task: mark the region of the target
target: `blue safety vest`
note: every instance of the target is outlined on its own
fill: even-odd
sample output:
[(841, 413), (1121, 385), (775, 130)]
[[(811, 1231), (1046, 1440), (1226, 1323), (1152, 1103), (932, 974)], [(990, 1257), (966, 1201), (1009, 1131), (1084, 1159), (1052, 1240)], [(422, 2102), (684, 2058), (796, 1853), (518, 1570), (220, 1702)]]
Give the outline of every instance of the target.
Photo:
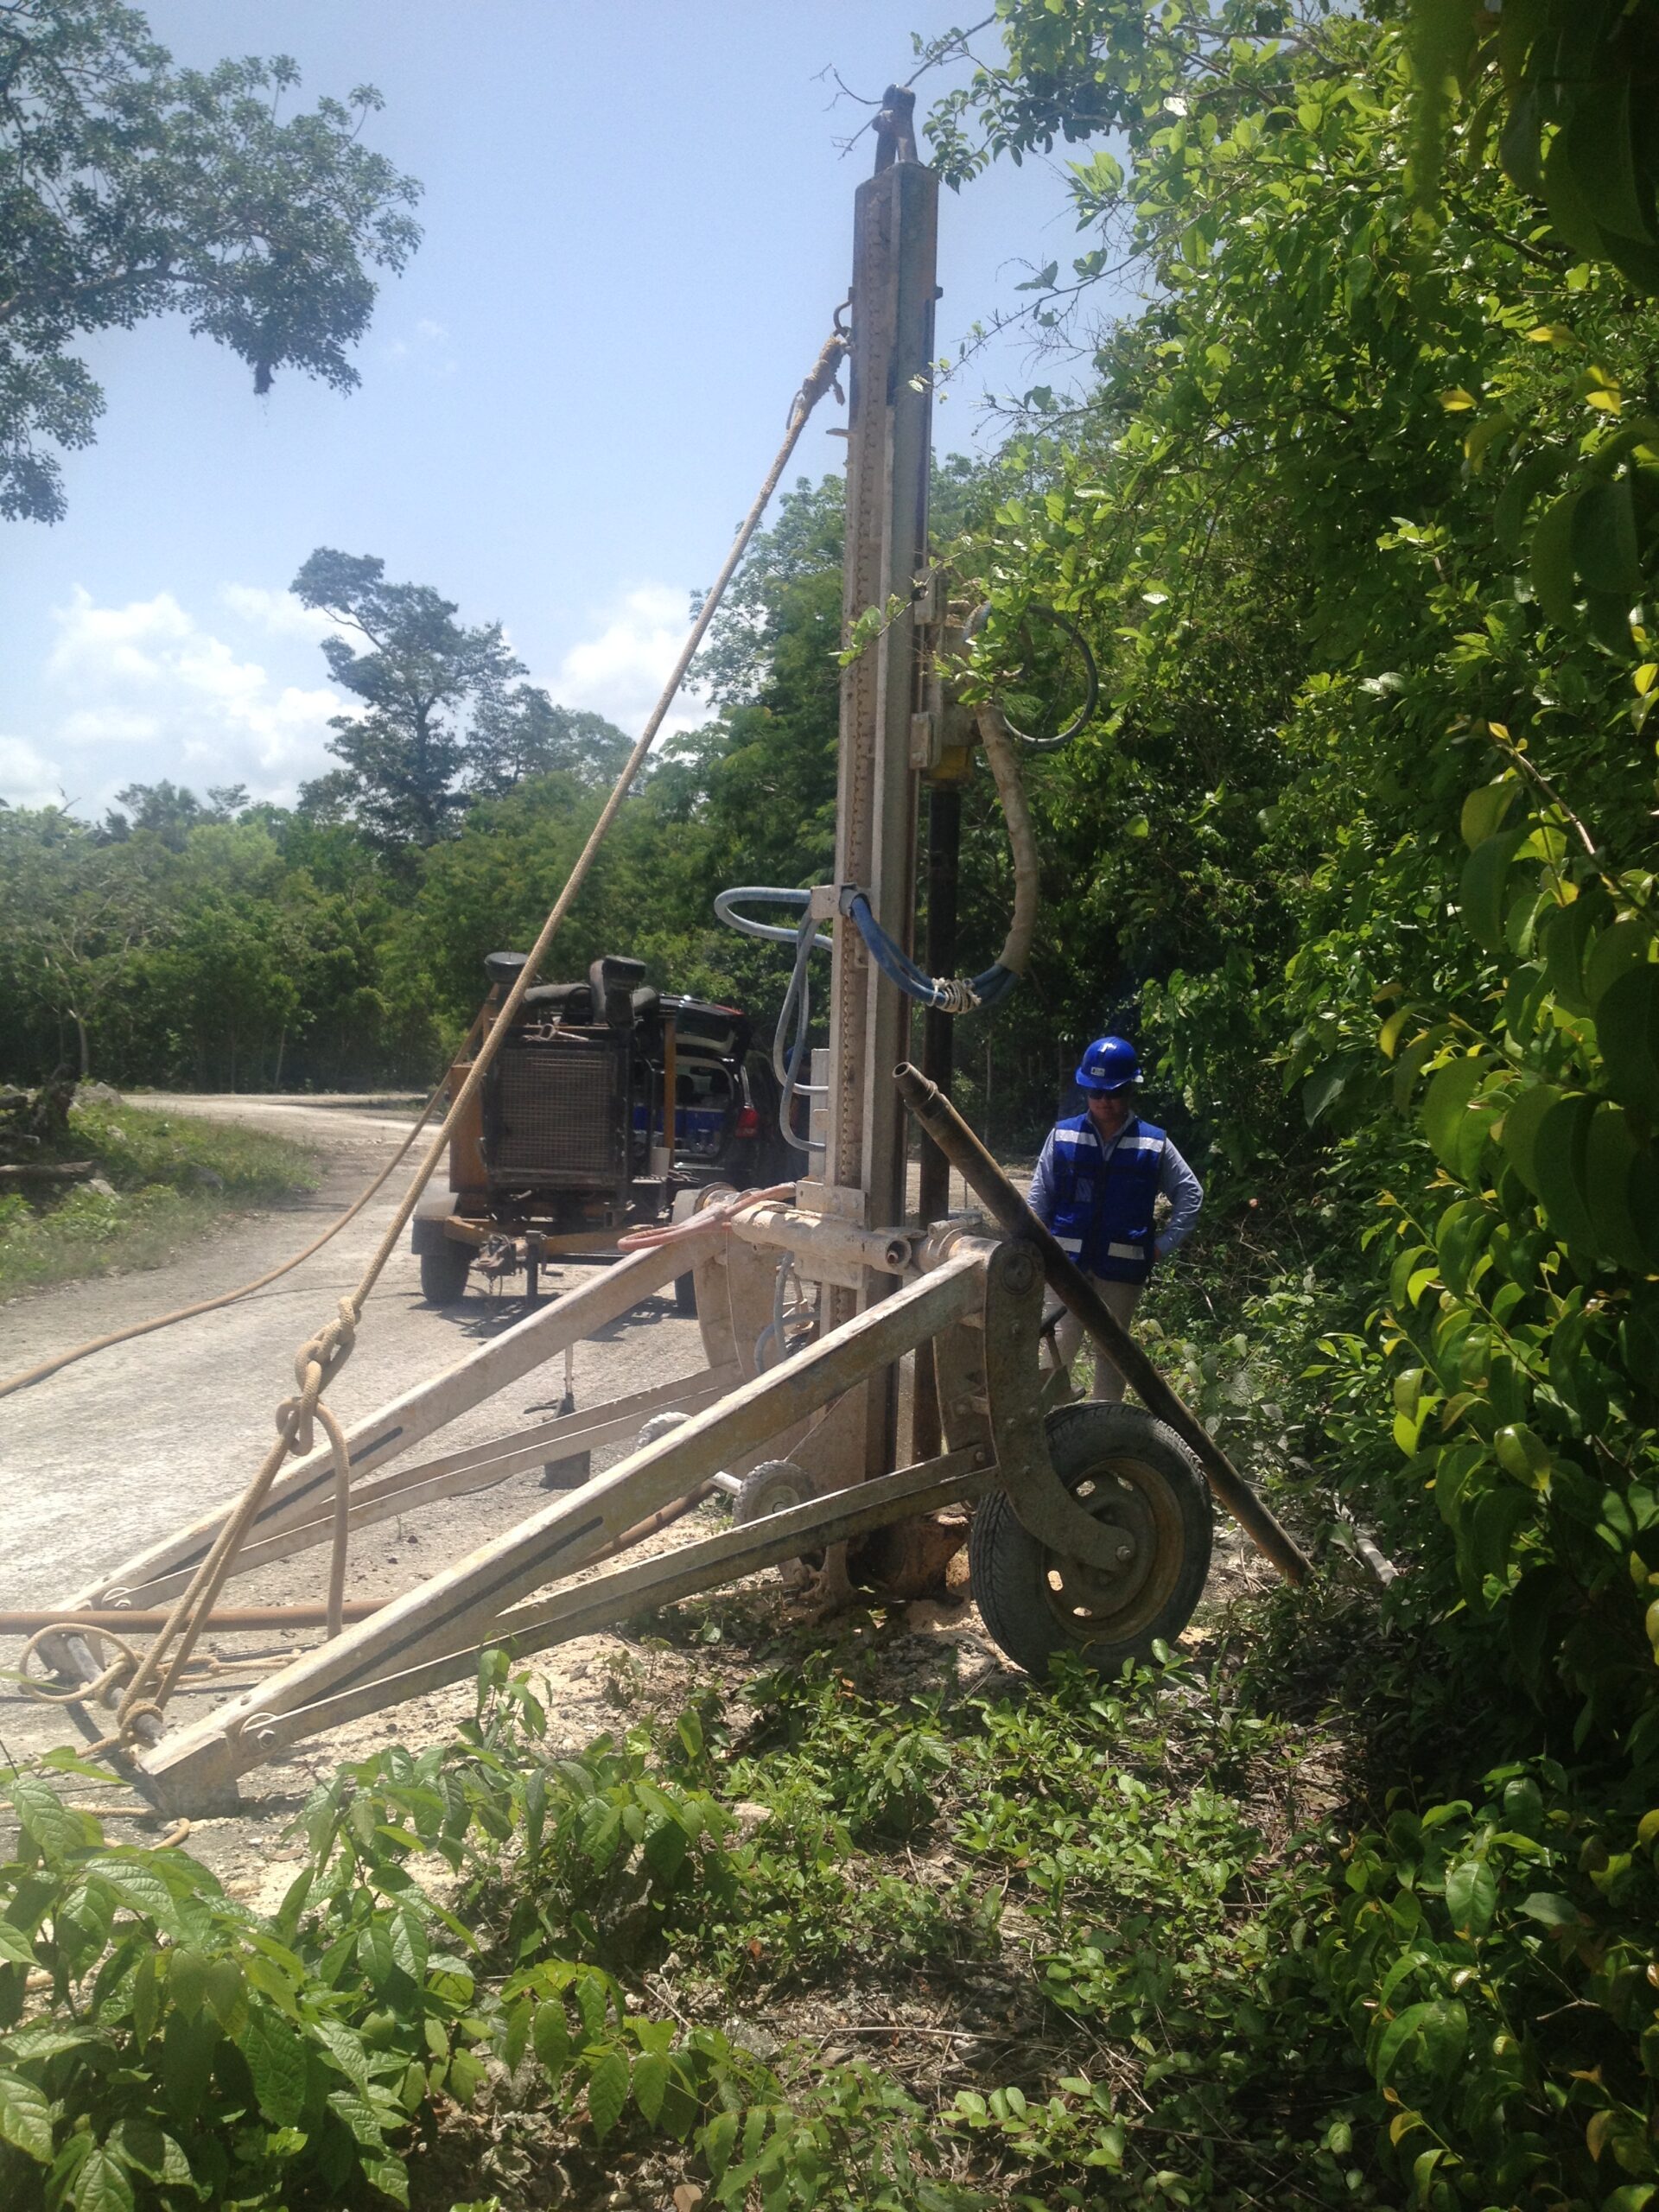
[(1166, 1132), (1137, 1117), (1128, 1122), (1109, 1154), (1088, 1113), (1058, 1122), (1052, 1133), (1052, 1177), (1055, 1204), (1050, 1227), (1058, 1243), (1084, 1269), (1104, 1280), (1142, 1283), (1149, 1277), (1154, 1261), (1154, 1210), (1160, 1178)]

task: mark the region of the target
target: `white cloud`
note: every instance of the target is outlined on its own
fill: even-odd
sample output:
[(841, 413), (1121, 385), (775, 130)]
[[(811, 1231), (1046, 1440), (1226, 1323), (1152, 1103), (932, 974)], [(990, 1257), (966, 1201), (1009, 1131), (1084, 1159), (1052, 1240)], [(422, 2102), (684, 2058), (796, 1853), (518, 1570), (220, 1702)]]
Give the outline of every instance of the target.
[(325, 611), (306, 607), (292, 592), (241, 583), (228, 583), (220, 587), (218, 595), (219, 602), (246, 624), (280, 637), (299, 638), (317, 641), (340, 626)]
[[(19, 804), (49, 804), (65, 789), (87, 816), (99, 815), (124, 784), (170, 779), (197, 789), (243, 781), (255, 798), (290, 804), (301, 783), (334, 765), (327, 749), (329, 720), (354, 705), (322, 681), (317, 644), (334, 626), (282, 588), (230, 582), (215, 593), (211, 621), (200, 618), (168, 591), (120, 606), (99, 606), (83, 588), (54, 613), (58, 630), (44, 675), (42, 724), (28, 736), (0, 738), (0, 795)], [(533, 672), (560, 703), (603, 713), (632, 736), (642, 727), (683, 645), (690, 621), (684, 588), (646, 582), (596, 607), (588, 629), (550, 669)], [(665, 734), (696, 726), (707, 715), (694, 696), (683, 696), (665, 723)]]
[[(557, 703), (601, 712), (631, 735), (637, 734), (657, 700), (683, 645), (690, 626), (689, 595), (683, 588), (651, 582), (630, 589), (599, 613), (596, 632), (567, 650), (548, 686)], [(708, 718), (683, 692), (664, 723), (665, 734), (696, 726)]]
[(218, 596), (232, 632), (260, 632), (291, 671), (272, 671), (265, 649), (256, 654), (205, 626), (168, 592), (120, 607), (102, 607), (79, 587), (68, 606), (54, 610), (58, 633), (46, 670), (47, 724), (30, 739), (0, 741), (0, 793), (18, 803), (39, 804), (64, 786), (90, 814), (100, 811), (123, 784), (168, 778), (196, 787), (244, 782), (254, 798), (290, 802), (300, 782), (327, 768), (327, 722), (349, 704), (327, 685), (302, 680), (316, 664), (315, 640), (329, 626), (283, 593), (257, 586), (227, 585)]
[(0, 735), (0, 791), (14, 806), (38, 808), (61, 802), (58, 772), (49, 761), (25, 740)]

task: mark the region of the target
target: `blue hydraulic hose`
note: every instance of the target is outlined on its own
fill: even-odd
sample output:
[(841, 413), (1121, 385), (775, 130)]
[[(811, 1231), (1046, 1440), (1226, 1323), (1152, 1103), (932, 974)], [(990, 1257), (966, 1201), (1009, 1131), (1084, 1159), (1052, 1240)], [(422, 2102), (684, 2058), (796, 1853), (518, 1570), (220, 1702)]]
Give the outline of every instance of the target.
[(847, 902), (846, 909), (879, 969), (896, 987), (920, 1004), (954, 1014), (995, 1007), (1020, 980), (1015, 972), (997, 963), (973, 979), (931, 979), (877, 923), (866, 894), (858, 891)]

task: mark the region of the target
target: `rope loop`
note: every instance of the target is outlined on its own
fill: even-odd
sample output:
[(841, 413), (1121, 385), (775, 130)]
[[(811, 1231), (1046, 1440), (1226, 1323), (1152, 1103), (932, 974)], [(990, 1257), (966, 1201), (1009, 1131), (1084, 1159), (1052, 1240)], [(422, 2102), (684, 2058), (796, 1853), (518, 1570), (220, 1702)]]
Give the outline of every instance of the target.
[(340, 1297), (338, 1314), (301, 1346), (295, 1357), (294, 1370), (299, 1395), (281, 1401), (276, 1409), (276, 1427), (294, 1452), (302, 1456), (312, 1451), (315, 1437), (314, 1421), (323, 1390), (346, 1362), (354, 1348), (359, 1317), (353, 1298)]
[[(131, 1644), (111, 1629), (91, 1623), (67, 1621), (40, 1630), (29, 1638), (21, 1655), (18, 1671), (24, 1693), (40, 1702), (61, 1705), (76, 1704), (99, 1700), (128, 1681), (138, 1670), (138, 1656)], [(29, 1672), (29, 1662), (50, 1639), (70, 1635), (85, 1639), (90, 1646), (111, 1645), (118, 1655), (92, 1682), (79, 1681), (69, 1690), (54, 1689)]]

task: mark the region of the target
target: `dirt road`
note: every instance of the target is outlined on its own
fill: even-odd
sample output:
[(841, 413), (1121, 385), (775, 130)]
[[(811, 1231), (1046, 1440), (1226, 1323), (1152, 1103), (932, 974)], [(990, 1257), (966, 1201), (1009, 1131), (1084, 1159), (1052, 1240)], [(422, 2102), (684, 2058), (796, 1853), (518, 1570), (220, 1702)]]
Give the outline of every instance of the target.
[[(0, 1489), (6, 1508), (0, 1551), (0, 1605), (49, 1605), (172, 1528), (238, 1494), (268, 1446), (275, 1404), (291, 1391), (293, 1353), (353, 1284), (395, 1208), (402, 1170), (377, 1199), (312, 1261), (269, 1289), (226, 1309), (101, 1353), (0, 1404)], [(233, 1119), (315, 1147), (325, 1170), (319, 1190), (289, 1205), (245, 1215), (165, 1268), (32, 1294), (0, 1308), (1, 1366), (10, 1371), (142, 1315), (166, 1311), (245, 1281), (311, 1240), (385, 1163), (413, 1116), (378, 1104), (146, 1096), (146, 1109)], [(329, 1402), (347, 1423), (523, 1316), (522, 1300), (473, 1292), (460, 1307), (435, 1311), (421, 1301), (416, 1264), (406, 1247), (391, 1260)], [(363, 1530), (353, 1540), (352, 1594), (393, 1596), (547, 1502), (535, 1471), (495, 1487)], [(703, 1360), (696, 1323), (677, 1316), (671, 1294), (650, 1300), (575, 1352), (579, 1407), (699, 1370)], [(551, 1411), (564, 1386), (562, 1359), (450, 1426), (435, 1449), (499, 1435)], [(254, 1603), (321, 1600), (327, 1555), (317, 1550), (231, 1586), (231, 1597)], [(8, 1700), (0, 1705), (0, 1738), (19, 1751), (67, 1738), (62, 1718)], [(336, 1736), (297, 1763), (311, 1773), (386, 1735), (381, 1722), (349, 1746)], [(574, 1686), (594, 1671), (594, 1654), (575, 1646), (562, 1671)], [(575, 1265), (542, 1280), (553, 1295), (585, 1276)], [(436, 1726), (468, 1702), (456, 1691), (425, 1718)], [(16, 1664), (17, 1641), (0, 1639), (0, 1667)], [(416, 1732), (421, 1719), (407, 1709), (392, 1732)], [(206, 1686), (182, 1707), (200, 1712)], [(219, 1646), (245, 1656), (251, 1641)], [(592, 1716), (573, 1713), (577, 1734)], [(277, 1787), (289, 1798), (300, 1776)]]
[[(274, 1405), (291, 1392), (295, 1348), (331, 1314), (381, 1236), (401, 1188), (403, 1173), (323, 1251), (276, 1285), (228, 1308), (101, 1353), (0, 1405), (0, 1491), (7, 1503), (0, 1602), (48, 1605), (124, 1555), (241, 1489), (269, 1444)], [(407, 1132), (409, 1116), (248, 1099), (145, 1097), (147, 1110), (198, 1113), (267, 1129), (315, 1147), (325, 1166), (319, 1191), (287, 1206), (247, 1215), (165, 1268), (33, 1294), (0, 1310), (5, 1367), (11, 1370), (149, 1313), (164, 1311), (235, 1285), (306, 1243), (375, 1173)], [(435, 1311), (421, 1301), (416, 1264), (406, 1248), (393, 1257), (368, 1310), (353, 1355), (329, 1395), (335, 1412), (348, 1423), (524, 1314), (522, 1300), (474, 1292), (461, 1306)], [(575, 1355), (577, 1402), (621, 1394), (697, 1368), (702, 1359), (696, 1325), (675, 1316), (671, 1300), (654, 1300)], [(562, 1368), (520, 1384), (446, 1431), (445, 1448), (512, 1428), (563, 1388)], [(537, 1479), (531, 1475), (489, 1494), (491, 1525), (518, 1518)], [(363, 1535), (365, 1567), (378, 1546), (398, 1550), (397, 1536), (378, 1529)], [(481, 1541), (486, 1508), (481, 1499), (465, 1503), (464, 1527)], [(582, 1279), (575, 1267), (543, 1282), (553, 1292)]]

